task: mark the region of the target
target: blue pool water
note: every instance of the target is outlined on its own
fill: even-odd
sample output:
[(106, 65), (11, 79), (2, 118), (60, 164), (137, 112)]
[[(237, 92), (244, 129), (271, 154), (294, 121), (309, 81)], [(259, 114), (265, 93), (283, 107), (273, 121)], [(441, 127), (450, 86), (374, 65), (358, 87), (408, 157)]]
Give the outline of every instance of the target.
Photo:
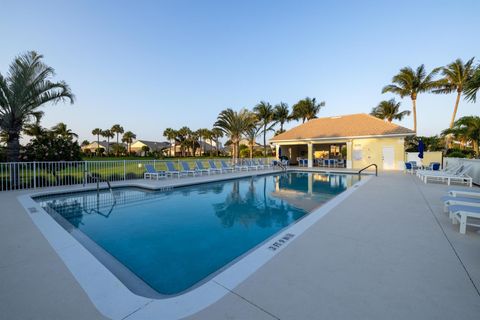
[(170, 295), (179, 293), (188, 289), (289, 225), (293, 223), (359, 180), (355, 175), (327, 175), (315, 173), (289, 172), (183, 187), (165, 191), (150, 191), (137, 188), (124, 188), (114, 189), (115, 203), (109, 191), (102, 191), (98, 198), (96, 192), (84, 192), (40, 197), (34, 199), (50, 212), (53, 210), (67, 220), (74, 228), (82, 232), (160, 294)]

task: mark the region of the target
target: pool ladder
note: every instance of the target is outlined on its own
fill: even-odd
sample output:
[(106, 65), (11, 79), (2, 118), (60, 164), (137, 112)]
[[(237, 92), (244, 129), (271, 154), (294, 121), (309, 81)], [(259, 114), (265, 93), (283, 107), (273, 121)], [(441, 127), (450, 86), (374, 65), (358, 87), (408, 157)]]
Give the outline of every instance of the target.
[[(100, 189), (99, 185), (101, 181), (101, 178), (97, 176), (92, 176), (94, 175), (90, 172), (86, 170), (84, 171), (85, 175), (84, 186), (88, 176), (96, 181), (97, 189), (97, 197), (99, 197), (100, 193)], [(116, 200), (109, 180), (107, 179), (103, 179), (104, 182), (106, 182), (115, 204)]]
[(279, 161), (277, 163), (276, 161), (276, 166), (280, 167), (283, 171), (287, 171), (287, 166), (282, 163)]

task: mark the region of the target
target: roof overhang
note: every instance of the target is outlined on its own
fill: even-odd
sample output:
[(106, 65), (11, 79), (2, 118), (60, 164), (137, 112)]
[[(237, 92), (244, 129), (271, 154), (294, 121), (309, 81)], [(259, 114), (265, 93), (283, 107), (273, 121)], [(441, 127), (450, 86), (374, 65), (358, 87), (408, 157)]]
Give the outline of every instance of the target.
[(305, 143), (319, 141), (345, 140), (354, 139), (359, 139), (378, 138), (401, 137), (412, 136), (416, 133), (412, 132), (410, 133), (391, 134), (385, 135), (376, 135), (356, 136), (334, 137), (309, 138), (288, 139), (284, 140), (270, 140), (268, 141), (272, 144), (289, 143), (296, 142), (303, 142)]

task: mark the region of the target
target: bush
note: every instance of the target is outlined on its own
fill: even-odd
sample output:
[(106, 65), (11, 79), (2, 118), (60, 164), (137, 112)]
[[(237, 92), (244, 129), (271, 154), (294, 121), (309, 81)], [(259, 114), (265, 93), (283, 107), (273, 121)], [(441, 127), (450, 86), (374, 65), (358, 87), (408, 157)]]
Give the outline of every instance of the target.
[(449, 153), (446, 155), (447, 157), (456, 158), (465, 158), (466, 156), (465, 154), (460, 151), (452, 151), (454, 152)]
[(50, 132), (47, 132), (32, 139), (25, 147), (25, 158), (29, 161), (76, 161), (81, 160), (81, 150), (78, 142), (74, 141), (70, 138), (67, 138), (55, 135)]

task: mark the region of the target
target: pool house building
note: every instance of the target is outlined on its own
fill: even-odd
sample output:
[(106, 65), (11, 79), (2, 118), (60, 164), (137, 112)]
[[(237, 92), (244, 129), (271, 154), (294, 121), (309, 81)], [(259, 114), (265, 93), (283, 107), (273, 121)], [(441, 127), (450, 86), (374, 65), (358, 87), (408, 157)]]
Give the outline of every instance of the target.
[(405, 157), (404, 143), (405, 137), (416, 135), (413, 130), (362, 113), (358, 114), (328, 117), (313, 119), (274, 137), (269, 141), (275, 146), (277, 155), (288, 157), (290, 164), (309, 167), (319, 166), (328, 167), (343, 167), (351, 169), (360, 169), (371, 164), (377, 164), (380, 170), (403, 170)]

